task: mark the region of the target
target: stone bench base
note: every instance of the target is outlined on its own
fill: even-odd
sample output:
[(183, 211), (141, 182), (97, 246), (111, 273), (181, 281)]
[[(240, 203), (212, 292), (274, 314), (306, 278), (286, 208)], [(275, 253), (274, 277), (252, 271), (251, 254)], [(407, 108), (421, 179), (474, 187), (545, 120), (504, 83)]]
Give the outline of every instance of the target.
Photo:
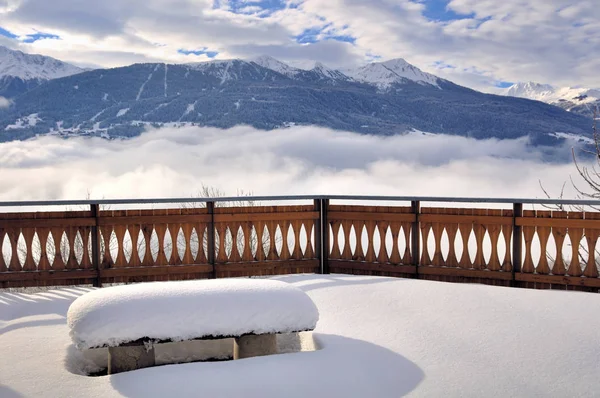
[(155, 358), (154, 347), (151, 345), (146, 346), (143, 342), (137, 342), (114, 347), (108, 347), (108, 374), (113, 374), (147, 367), (151, 367), (155, 365)]
[[(108, 375), (149, 367), (155, 366), (155, 351), (152, 344), (145, 344), (142, 342), (136, 342), (108, 348)], [(276, 334), (265, 334), (263, 335), (246, 335), (234, 338), (233, 355), (234, 360), (246, 358), (276, 354), (278, 353)]]
[(236, 338), (235, 338), (234, 343), (233, 360), (252, 357), (276, 354), (278, 353), (276, 335), (274, 334), (266, 334), (262, 335), (248, 335)]

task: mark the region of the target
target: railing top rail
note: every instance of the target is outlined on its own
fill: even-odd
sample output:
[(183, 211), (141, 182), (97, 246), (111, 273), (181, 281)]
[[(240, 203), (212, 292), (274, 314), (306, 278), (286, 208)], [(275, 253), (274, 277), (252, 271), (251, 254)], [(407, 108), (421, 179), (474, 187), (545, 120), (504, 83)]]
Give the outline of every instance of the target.
[(12, 201), (0, 201), (0, 207), (18, 207), (51, 206), (104, 205), (156, 204), (196, 203), (215, 202), (253, 202), (296, 201), (320, 199), (354, 201), (366, 201), (407, 202), (414, 201), (448, 203), (481, 203), (512, 204), (516, 203), (527, 204), (554, 205), (600, 206), (600, 200), (541, 199), (523, 198), (495, 198), (461, 197), (431, 197), (409, 196), (379, 196), (357, 195), (289, 195), (287, 196), (246, 196), (203, 198), (161, 198), (139, 199), (64, 200)]

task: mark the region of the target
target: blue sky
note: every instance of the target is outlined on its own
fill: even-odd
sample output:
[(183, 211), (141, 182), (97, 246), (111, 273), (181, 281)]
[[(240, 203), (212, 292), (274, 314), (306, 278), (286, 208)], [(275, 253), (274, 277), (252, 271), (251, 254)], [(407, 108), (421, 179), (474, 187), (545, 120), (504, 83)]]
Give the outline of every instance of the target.
[(474, 14), (464, 15), (458, 14), (447, 7), (449, 2), (450, 1), (444, 0), (427, 0), (422, 2), (426, 7), (425, 12), (424, 10), (423, 15), (429, 19), (439, 21), (450, 21), (454, 20), (472, 18)]
[(599, 87), (600, 54), (600, 8), (595, 0), (512, 0), (492, 1), (470, 0), (334, 0), (179, 0), (175, 8), (171, 0), (104, 0), (100, 2), (73, 0), (29, 0), (14, 3), (11, 9), (0, 7), (0, 44), (27, 52), (47, 55), (82, 66), (114, 67), (139, 62), (199, 62), (212, 59), (245, 58), (266, 54), (296, 66), (309, 66), (318, 61), (332, 67), (351, 67), (375, 60), (404, 59), (425, 71), (469, 87), (492, 92), (513, 82), (533, 81), (561, 86), (576, 85)]

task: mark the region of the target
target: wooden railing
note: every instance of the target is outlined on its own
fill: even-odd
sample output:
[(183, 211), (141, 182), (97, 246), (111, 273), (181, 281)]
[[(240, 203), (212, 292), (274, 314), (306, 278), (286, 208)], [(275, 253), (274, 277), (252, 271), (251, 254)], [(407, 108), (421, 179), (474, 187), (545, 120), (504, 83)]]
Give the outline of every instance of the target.
[(219, 207), (217, 201), (209, 200), (200, 207), (168, 209), (101, 210), (99, 203), (89, 203), (89, 211), (68, 211), (0, 213), (0, 287), (122, 283), (146, 281), (267, 275), (297, 273), (339, 273), (409, 277), (444, 281), (480, 283), (534, 288), (571, 289), (597, 292), (600, 287), (598, 247), (600, 234), (600, 211), (524, 210), (521, 202), (514, 203), (511, 209), (501, 209), (421, 207), (422, 200), (405, 200), (411, 206), (366, 206), (330, 204), (328, 197), (316, 197), (311, 205)]

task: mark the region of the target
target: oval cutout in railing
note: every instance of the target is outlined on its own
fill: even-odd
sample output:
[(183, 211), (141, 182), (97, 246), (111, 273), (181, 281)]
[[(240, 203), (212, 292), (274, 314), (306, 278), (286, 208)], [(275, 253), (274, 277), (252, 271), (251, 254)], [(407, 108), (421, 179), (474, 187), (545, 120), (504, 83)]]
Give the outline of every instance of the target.
[(53, 234), (49, 230), (48, 235), (48, 237), (46, 241), (46, 254), (49, 266), (53, 268), (56, 255), (56, 247)]
[(291, 223), (289, 224), (287, 238), (288, 252), (291, 256), (295, 249), (295, 240), (296, 238), (294, 230)]
[(158, 258), (159, 248), (159, 242), (158, 235), (155, 229), (153, 229), (150, 235), (150, 252), (152, 259), (153, 262), (156, 263)]
[(388, 226), (385, 231), (385, 237), (384, 239), (385, 247), (388, 259), (392, 258), (392, 253), (394, 245), (393, 244), (393, 238), (391, 226)]
[(501, 230), (501, 233), (499, 234), (497, 246), (497, 251), (498, 261), (501, 267), (502, 267), (506, 254), (507, 247), (506, 242), (504, 235)]
[[(41, 244), (38, 233), (36, 231), (33, 236), (31, 244), (32, 256), (34, 262), (36, 267), (40, 267), (39, 266), (41, 260), (42, 250)], [(1, 254), (1, 245), (0, 247), (0, 256)]]
[(281, 257), (282, 250), (283, 248), (283, 236), (281, 228), (279, 224), (277, 224), (274, 235), (275, 241), (275, 249), (278, 257)]
[(398, 246), (399, 256), (402, 261), (403, 258), (407, 248), (406, 241), (406, 235), (405, 230), (403, 226), (402, 225), (399, 229), (398, 234), (398, 240), (397, 242)]
[(301, 253), (303, 257), (306, 256), (306, 251), (308, 247), (308, 245), (312, 243), (308, 241), (308, 237), (305, 226), (304, 222), (300, 228), (300, 234), (299, 238), (300, 244)]
[(198, 233), (195, 227), (193, 227), (190, 236), (189, 241), (190, 251), (193, 261), (197, 261), (199, 253), (200, 247), (200, 243)]
[(174, 261), (176, 252), (172, 238), (171, 232), (169, 227), (167, 227), (164, 235), (162, 244), (163, 246), (163, 250), (167, 263), (170, 263)]
[(61, 260), (62, 260), (65, 267), (68, 263), (71, 253), (71, 249), (69, 240), (66, 231), (63, 231), (60, 241), (60, 248)]
[(567, 234), (566, 232), (564, 241), (561, 250), (560, 249), (562, 256), (564, 265), (566, 270), (568, 270), (570, 266), (572, 258), (572, 245), (570, 237), (568, 233)]
[(144, 263), (147, 247), (146, 248), (147, 243), (143, 232), (141, 229), (138, 233), (138, 237), (136, 247), (137, 252), (141, 263)]
[(475, 232), (471, 229), (469, 233), (468, 241), (468, 259), (470, 260), (470, 264), (474, 264), (477, 256), (478, 251), (477, 242), (475, 235)]
[(489, 232), (490, 231), (486, 229), (483, 239), (482, 244), (482, 249), (484, 261), (486, 266), (489, 267), (491, 261), (492, 247), (492, 243), (491, 238)]
[[(433, 228), (429, 227), (425, 229), (424, 228), (423, 233), (427, 240), (427, 252), (429, 256), (429, 260), (433, 262), (435, 254), (436, 249), (436, 245), (434, 233)], [(430, 264), (422, 264), (425, 265), (432, 265)]]
[(463, 260), (463, 255), (467, 255), (468, 254), (464, 253), (463, 254), (464, 242), (462, 234), (461, 229), (459, 228), (456, 235), (455, 239), (453, 243), (454, 244), (456, 259), (459, 264), (464, 261)]
[(130, 265), (133, 252), (133, 244), (131, 236), (129, 229), (126, 229), (124, 235), (123, 234), (122, 247), (125, 262)]
[(373, 234), (371, 241), (373, 246), (373, 250), (375, 255), (375, 258), (378, 258), (381, 248), (381, 234), (379, 230), (379, 227), (376, 225), (374, 229)]
[(262, 243), (262, 249), (264, 253), (264, 257), (267, 259), (271, 249), (271, 238), (269, 230), (265, 224), (263, 228)]
[(353, 259), (356, 255), (357, 245), (357, 233), (354, 224), (353, 222), (350, 228), (350, 232), (348, 238), (348, 244), (350, 245), (350, 249)]
[(19, 233), (19, 235), (17, 241), (17, 257), (21, 268), (23, 268), (26, 260), (27, 258), (28, 251), (32, 249), (27, 247), (27, 244), (24, 237), (22, 233)]
[(449, 235), (446, 229), (447, 228), (443, 228), (442, 234), (440, 242), (441, 249), (441, 253), (444, 264), (447, 265), (448, 261), (449, 252), (450, 244)]
[(340, 225), (337, 236), (333, 238), (337, 240), (340, 253), (341, 254), (343, 254), (346, 242), (345, 241), (345, 231), (343, 225), (340, 224)]
[(2, 257), (3, 255), (4, 262), (8, 267), (11, 262), (13, 253), (12, 254), (12, 249), (10, 241), (8, 234), (4, 234), (3, 238), (0, 236), (1, 241), (1, 245), (0, 248), (2, 249), (1, 251)]
[(183, 230), (184, 229), (180, 227), (178, 232), (177, 235), (177, 251), (181, 262), (182, 260), (182, 263), (184, 259), (187, 251), (189, 243)]
[(550, 270), (552, 270), (555, 262), (556, 260), (556, 252), (557, 254), (556, 242), (552, 233), (550, 233), (548, 239), (546, 247), (546, 253), (542, 253), (542, 255), (545, 255), (549, 266)]
[(258, 251), (260, 245), (258, 239), (258, 234), (256, 228), (254, 224), (252, 224), (250, 230), (250, 236), (249, 238), (251, 257), (256, 260)]
[[(73, 248), (75, 259), (79, 267), (81, 267), (83, 262), (84, 254), (85, 251), (83, 239), (80, 230), (77, 230), (77, 232), (75, 236), (73, 244), (74, 246)], [(33, 242), (32, 245), (33, 247)]]

